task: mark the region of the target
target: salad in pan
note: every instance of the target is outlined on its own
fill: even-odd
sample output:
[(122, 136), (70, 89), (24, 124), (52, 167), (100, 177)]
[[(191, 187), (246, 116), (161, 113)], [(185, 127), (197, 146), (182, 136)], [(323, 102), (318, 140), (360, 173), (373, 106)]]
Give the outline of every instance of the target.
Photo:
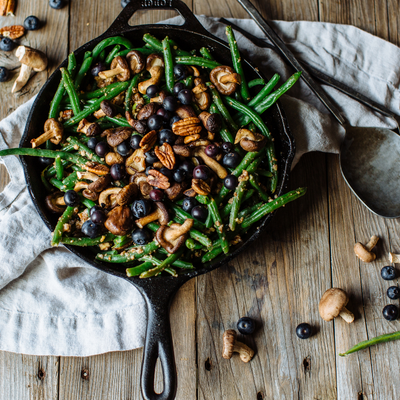
[(231, 28), (227, 27), (226, 31), (232, 55), (232, 65), (221, 65), (208, 48), (186, 52), (167, 37), (161, 40), (149, 34), (143, 35), (143, 47), (135, 48), (128, 39), (118, 36), (105, 39), (92, 50), (85, 53), (82, 63), (78, 66), (73, 52), (69, 55), (67, 68), (61, 68), (61, 80), (51, 103), (43, 132), (30, 141), (32, 147), (1, 150), (0, 155), (26, 155), (39, 157), (42, 165), (41, 178), (47, 192), (46, 205), (51, 211), (60, 215), (52, 236), (52, 245), (90, 246), (96, 253), (96, 259), (104, 262), (125, 264), (127, 276), (152, 277), (164, 272), (176, 276), (182, 270), (193, 269), (196, 262), (206, 263), (223, 253), (231, 252), (251, 226), (276, 209), (304, 195), (306, 188), (298, 188), (279, 197), (274, 196), (278, 178), (278, 163), (273, 137), (261, 115), (298, 80), (300, 74), (296, 73), (275, 90), (280, 77), (277, 73), (267, 83), (262, 79), (247, 81), (243, 71), (240, 54)]

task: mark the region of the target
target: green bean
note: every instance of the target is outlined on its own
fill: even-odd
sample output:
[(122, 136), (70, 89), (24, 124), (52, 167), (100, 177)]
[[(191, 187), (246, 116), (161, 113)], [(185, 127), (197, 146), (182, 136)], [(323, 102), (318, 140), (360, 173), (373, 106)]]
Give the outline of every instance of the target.
[(95, 47), (92, 52), (94, 59), (98, 59), (97, 58), (100, 54), (106, 47), (119, 44), (129, 49), (133, 47), (131, 42), (127, 39), (120, 36), (117, 36), (109, 38), (103, 40), (95, 46)]
[(186, 247), (191, 250), (198, 250), (203, 248), (203, 245), (200, 243), (196, 243), (194, 239), (190, 238), (188, 238), (185, 243)]
[(125, 111), (131, 112), (132, 103), (131, 105), (132, 98), (131, 100), (133, 89), (137, 87), (139, 78), (143, 75), (141, 74), (137, 74), (132, 78), (127, 90), (125, 97), (125, 104), (124, 102), (125, 107)]
[(214, 62), (214, 58), (211, 53), (209, 49), (205, 47), (201, 47), (203, 48), (200, 48), (200, 54), (205, 58), (209, 60), (213, 60)]
[[(225, 142), (229, 142), (232, 143), (234, 142), (234, 139), (232, 135), (226, 127), (225, 122), (222, 118), (222, 127), (219, 133), (221, 137)], [(215, 103), (212, 103), (210, 106), (210, 113), (217, 113), (221, 115), (221, 114), (218, 108)]]
[(250, 94), (245, 74), (243, 68), (239, 51), (235, 37), (231, 26), (227, 25), (226, 28), (226, 33), (230, 47), (231, 51), (232, 61), (235, 71), (241, 76), (241, 82), (240, 91), (242, 96), (246, 103), (251, 99)]
[(53, 188), (50, 185), (45, 176), (45, 173), (47, 168), (46, 166), (46, 170), (45, 168), (41, 173), (40, 178), (41, 176), (41, 180), (47, 191), (51, 192)]
[(238, 185), (235, 190), (235, 192), (233, 198), (232, 206), (229, 219), (229, 226), (231, 231), (235, 231), (237, 222), (238, 215), (242, 200), (244, 192), (246, 187), (247, 181), (243, 181), (238, 184)]
[(174, 58), (174, 62), (177, 63), (187, 65), (191, 65), (200, 66), (206, 68), (213, 69), (220, 65), (217, 61), (208, 60), (202, 57), (190, 56), (178, 56)]
[[(229, 203), (225, 205), (220, 211), (221, 218), (224, 219), (229, 215), (232, 207), (232, 203)], [(242, 204), (246, 202), (248, 199), (252, 197), (255, 191), (253, 190), (255, 189), (248, 189), (250, 190), (246, 190), (242, 199)]]
[[(56, 175), (56, 170), (54, 165), (50, 165), (44, 169), (44, 176), (47, 178), (49, 178)], [(61, 159), (61, 162), (64, 168), (65, 168), (71, 163), (67, 160)]]
[(344, 353), (339, 353), (339, 356), (344, 357), (350, 354), (369, 347), (376, 344), (383, 343), (400, 339), (400, 331), (395, 332), (378, 336), (365, 341), (363, 341), (357, 344)]
[(260, 207), (264, 205), (263, 201), (258, 203), (252, 206), (246, 208), (239, 212), (238, 217), (238, 219), (244, 218), (246, 216), (253, 213), (253, 212), (257, 211)]
[(186, 88), (191, 90), (193, 87), (194, 81), (194, 77), (191, 75), (189, 76), (184, 80), (184, 85), (185, 83)]
[(104, 61), (106, 57), (106, 52), (104, 48), (100, 53), (99, 56), (99, 61), (104, 62)]
[(205, 253), (201, 259), (201, 262), (204, 263), (210, 261), (220, 255), (223, 251), (221, 246), (220, 246), (208, 251), (206, 254)]
[[(184, 269), (194, 269), (193, 264), (190, 262), (184, 261), (179, 259), (172, 263), (173, 266)], [(152, 262), (154, 266), (155, 265), (160, 265), (162, 261), (151, 255), (150, 256), (146, 256), (142, 257), (142, 260), (147, 261), (145, 260)], [(160, 254), (169, 256), (170, 254), (165, 249), (161, 247), (158, 251)]]
[[(160, 52), (163, 52), (163, 47), (162, 42), (150, 34), (147, 33), (143, 35), (143, 41), (144, 41), (152, 47)], [(189, 52), (179, 49), (177, 45), (173, 40), (169, 40), (169, 44), (173, 46), (173, 49), (176, 55), (181, 56), (189, 56), (190, 54)]]
[(191, 238), (197, 241), (206, 247), (210, 247), (212, 244), (211, 240), (208, 237), (208, 236), (202, 233), (197, 230), (193, 229), (191, 229), (189, 233), (190, 238)]
[(120, 248), (126, 245), (131, 243), (132, 241), (131, 235), (124, 235), (122, 236), (115, 236), (113, 240), (114, 240), (114, 244), (113, 249)]
[(65, 68), (60, 68), (61, 73), (64, 84), (64, 86), (68, 94), (69, 98), (71, 102), (72, 108), (73, 111), (75, 116), (80, 113), (80, 109), (79, 100), (77, 93), (74, 86), (73, 85), (70, 74), (69, 73)]
[(273, 76), (268, 82), (260, 91), (248, 104), (249, 107), (252, 107), (259, 103), (262, 99), (270, 93), (278, 82), (280, 78), (280, 74), (274, 74)]
[(265, 83), (264, 79), (260, 78), (256, 78), (258, 79), (254, 79), (248, 82), (248, 87), (250, 88), (260, 85), (265, 85)]
[(154, 50), (153, 48), (140, 47), (142, 48), (134, 48), (123, 50), (116, 54), (115, 57), (119, 56), (124, 57), (126, 57), (129, 52), (133, 51), (137, 51), (146, 56), (156, 52)]
[(63, 180), (64, 169), (62, 164), (61, 161), (61, 157), (59, 156), (58, 155), (55, 159), (55, 163), (56, 175), (57, 179), (61, 181)]
[(211, 213), (208, 213), (207, 218), (205, 222), (205, 225), (207, 229), (211, 228), (211, 227), (213, 223), (213, 221)]
[(59, 219), (57, 223), (54, 231), (52, 235), (51, 245), (54, 246), (58, 246), (59, 242), (60, 242), (63, 231), (63, 227), (72, 217), (75, 212), (75, 207), (67, 206), (67, 207), (62, 215)]
[(142, 273), (146, 271), (147, 271), (153, 267), (153, 263), (148, 261), (137, 266), (129, 268), (126, 269), (126, 273), (128, 277), (138, 276)]
[(219, 237), (221, 244), (221, 248), (226, 255), (229, 251), (229, 244), (227, 240), (226, 235), (225, 228), (216, 203), (214, 199), (212, 198), (208, 198), (207, 196), (207, 202), (206, 202), (208, 209), (212, 216), (214, 222), (214, 226), (216, 230)]
[(104, 95), (89, 107), (73, 117), (64, 123), (64, 128), (75, 124), (84, 118), (85, 118), (99, 109), (100, 105), (103, 100), (108, 100), (113, 98), (125, 90), (126, 90), (129, 85), (129, 82), (122, 82), (117, 86), (113, 87), (109, 92)]
[(105, 165), (105, 161), (94, 152), (85, 144), (80, 141), (75, 137), (70, 135), (67, 139), (67, 141), (74, 145), (79, 147), (80, 152), (83, 152), (86, 157), (91, 161), (94, 161)]
[(116, 87), (119, 87), (121, 84), (121, 82), (115, 82), (103, 88), (100, 88), (93, 91), (79, 94), (80, 99), (83, 100), (90, 100), (95, 99), (95, 101), (97, 101), (99, 97), (109, 93), (111, 91)]
[(165, 77), (167, 88), (167, 90), (171, 93), (172, 93), (175, 82), (173, 68), (173, 61), (169, 40), (167, 35), (163, 40), (162, 43), (163, 54), (164, 58), (165, 72)]
[(55, 158), (59, 156), (63, 159), (67, 160), (81, 166), (85, 165), (87, 162), (87, 160), (81, 156), (61, 151), (40, 149), (36, 148), (13, 148), (9, 149), (5, 149), (0, 151), (0, 157), (10, 155), (15, 155), (34, 156), (50, 158)]
[(176, 253), (172, 254), (170, 254), (167, 258), (154, 268), (144, 272), (140, 274), (139, 278), (146, 278), (158, 275), (159, 274), (167, 267), (179, 259), (183, 252), (183, 249), (179, 249)]
[[(79, 90), (81, 84), (87, 73), (90, 69), (92, 65), (93, 59), (94, 58), (90, 56), (84, 60), (78, 73), (75, 79), (75, 89), (78, 90)], [(91, 51), (86, 53), (90, 53), (91, 55)]]
[(67, 190), (65, 186), (62, 183), (62, 182), (55, 178), (50, 178), (49, 181), (51, 184), (61, 191), (65, 191)]
[[(104, 253), (99, 253), (96, 255), (96, 259), (106, 262), (115, 263), (124, 263), (131, 262), (137, 259), (141, 259), (144, 256), (153, 252), (158, 249), (159, 245), (156, 241), (153, 241), (144, 246), (133, 246), (127, 249), (120, 254), (112, 254), (108, 252)], [(140, 250), (140, 253), (137, 251)]]
[(94, 246), (99, 244), (108, 242), (113, 240), (115, 236), (111, 233), (107, 233), (107, 234), (95, 238), (83, 237), (80, 238), (76, 237), (61, 237), (59, 242), (64, 244), (82, 247)]
[(80, 194), (80, 200), (83, 205), (87, 208), (90, 209), (96, 205), (96, 203), (94, 201), (84, 198), (83, 195)]
[(283, 206), (288, 203), (302, 196), (306, 193), (306, 188), (299, 188), (289, 192), (283, 195), (264, 205), (251, 215), (244, 219), (241, 225), (241, 229), (245, 230), (253, 224), (265, 216), (278, 208)]
[(125, 118), (121, 118), (105, 116), (104, 118), (108, 121), (114, 123), (112, 124), (124, 127), (128, 127), (130, 128), (131, 126)]
[(267, 203), (270, 199), (268, 195), (267, 194), (253, 175), (251, 174), (249, 178), (249, 182), (258, 193), (262, 200), (263, 200)]
[(257, 172), (257, 174), (265, 177), (270, 178), (272, 177), (272, 173), (269, 171), (264, 170), (262, 169), (258, 169)]
[(188, 213), (183, 210), (178, 206), (172, 203), (169, 203), (169, 206), (172, 208), (176, 215), (183, 219), (183, 220), (188, 219), (193, 219), (194, 223), (193, 226), (194, 228), (199, 229), (204, 229), (204, 224), (201, 222), (197, 220), (192, 218), (192, 216)]
[(106, 56), (105, 63), (108, 65), (110, 65), (113, 60), (116, 56), (116, 54), (120, 51), (121, 47), (120, 45), (116, 45), (110, 52), (107, 57)]

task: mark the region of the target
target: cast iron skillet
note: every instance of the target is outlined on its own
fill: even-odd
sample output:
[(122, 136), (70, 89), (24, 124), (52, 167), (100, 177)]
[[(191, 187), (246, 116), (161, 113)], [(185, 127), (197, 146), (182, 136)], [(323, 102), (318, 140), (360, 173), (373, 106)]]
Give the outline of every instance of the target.
[[(241, 246), (226, 257), (223, 255), (205, 264), (197, 263), (195, 270), (184, 272), (177, 277), (161, 276), (142, 280), (137, 277), (127, 278), (124, 266), (96, 261), (94, 253), (90, 249), (66, 246), (71, 251), (96, 268), (126, 280), (139, 289), (147, 304), (148, 318), (141, 377), (142, 394), (146, 400), (170, 400), (175, 398), (177, 383), (169, 316), (169, 309), (172, 298), (179, 288), (188, 280), (224, 265), (239, 254), (264, 231), (274, 215), (267, 216), (247, 234)], [(161, 39), (167, 35), (178, 42), (181, 48), (189, 50), (207, 46), (216, 54), (219, 62), (231, 65), (231, 57), (228, 45), (207, 32), (184, 3), (179, 0), (133, 0), (125, 8), (106, 32), (97, 38), (87, 43), (74, 52), (78, 62), (82, 61), (84, 52), (93, 49), (97, 43), (106, 38), (117, 35), (124, 35), (139, 47), (144, 33), (150, 33)], [(281, 196), (286, 186), (291, 165), (294, 155), (294, 143), (283, 111), (279, 105), (274, 105), (268, 113), (265, 120), (272, 132), (275, 139), (276, 152), (279, 159), (279, 176), (277, 194)], [(24, 133), (19, 147), (30, 147), (30, 140), (38, 135), (42, 130), (50, 104), (60, 80), (60, 72), (58, 68), (48, 80), (41, 90), (31, 110)], [(39, 214), (49, 229), (53, 231), (57, 218), (44, 207), (44, 200), (46, 193), (40, 178), (41, 168), (36, 157), (21, 157), (26, 180), (32, 199)], [(127, 24), (131, 16), (139, 9), (165, 9), (178, 11), (185, 20), (182, 26), (164, 25), (143, 25), (133, 27)], [(157, 394), (154, 390), (154, 375), (157, 358), (160, 358), (163, 371), (163, 393)], [(250, 63), (245, 60), (244, 67), (248, 79), (263, 77)], [(66, 59), (59, 67), (68, 65)]]

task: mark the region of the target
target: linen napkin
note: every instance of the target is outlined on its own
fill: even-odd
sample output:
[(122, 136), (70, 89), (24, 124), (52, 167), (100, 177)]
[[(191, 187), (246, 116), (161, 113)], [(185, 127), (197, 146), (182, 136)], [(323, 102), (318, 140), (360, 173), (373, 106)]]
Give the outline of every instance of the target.
[[(106, 352), (133, 349), (143, 345), (146, 317), (146, 308), (139, 292), (127, 282), (91, 267), (63, 247), (50, 248), (50, 233), (36, 212), (27, 190), (21, 165), (16, 157), (9, 156), (2, 159), (12, 179), (0, 196), (0, 350), (40, 355), (87, 356)], [(384, 105), (397, 114), (399, 105), (400, 49), (394, 45), (351, 26), (312, 22), (291, 22), (275, 21), (274, 27), (297, 57)], [(317, 151), (337, 153), (343, 133), (342, 129), (300, 80), (281, 100), (289, 121), (290, 128), (296, 139), (296, 163), (304, 152)], [(270, 78), (275, 71), (282, 75), (281, 83), (294, 73), (274, 50), (257, 47), (237, 32), (237, 42), (242, 52)], [(353, 125), (395, 127), (394, 121), (377, 114), (334, 89), (323, 86), (340, 107)], [(0, 123), (0, 148), (17, 147), (32, 103), (33, 98)], [(207, 30), (226, 41), (224, 27), (214, 18), (199, 16), (199, 20)], [(231, 20), (259, 38), (265, 37), (252, 20)], [(178, 17), (164, 22), (180, 24)]]

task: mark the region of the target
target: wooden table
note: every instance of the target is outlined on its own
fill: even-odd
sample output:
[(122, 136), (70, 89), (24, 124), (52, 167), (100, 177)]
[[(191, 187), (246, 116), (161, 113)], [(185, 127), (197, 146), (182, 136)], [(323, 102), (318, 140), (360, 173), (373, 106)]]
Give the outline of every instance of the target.
[[(343, 359), (338, 353), (365, 339), (400, 329), (400, 322), (388, 322), (382, 318), (382, 308), (390, 302), (385, 293), (387, 288), (396, 282), (385, 282), (380, 277), (380, 268), (386, 264), (388, 250), (400, 251), (399, 223), (395, 221), (378, 218), (363, 208), (346, 186), (340, 174), (337, 155), (309, 154), (303, 158), (291, 176), (291, 187), (308, 186), (308, 194), (279, 213), (269, 229), (250, 249), (228, 265), (186, 284), (176, 297), (171, 310), (171, 316), (179, 383), (177, 400), (201, 399), (214, 400), (310, 399), (385, 400), (400, 398), (400, 382), (398, 375), (400, 360), (400, 342), (383, 344)], [(141, 400), (139, 383), (142, 349), (83, 358), (27, 356), (0, 351), (0, 400), (50, 399)], [(37, 92), (55, 67), (74, 49), (102, 33), (121, 11), (120, 0), (99, 1), (87, 0), (73, 1), (62, 10), (51, 10), (47, 0), (20, 0), (14, 17), (0, 18), (0, 26), (23, 22), (25, 17), (34, 14), (47, 23), (41, 30), (28, 33), (22, 42), (46, 52), (51, 62), (47, 72), (37, 74), (20, 94), (11, 95), (12, 81), (0, 85), (0, 118), (5, 117)], [(399, 40), (399, 2), (392, 0), (339, 0), (331, 1), (305, 0), (259, 0), (255, 2), (264, 15), (274, 19), (324, 21), (354, 25), (397, 44)], [(256, 357), (248, 364), (244, 364), (236, 357), (229, 361), (221, 358), (221, 339), (224, 329), (235, 328), (238, 319), (246, 315), (256, 319), (259, 329), (245, 342), (258, 351)], [(355, 322), (349, 325), (340, 319), (330, 323), (323, 322), (318, 315), (318, 302), (324, 291), (332, 286), (344, 288), (350, 295), (349, 309), (357, 316)], [(194, 13), (214, 16), (247, 18), (247, 14), (236, 1), (185, 0)], [(382, 238), (377, 247), (378, 260), (370, 265), (359, 262), (352, 251), (355, 241), (366, 241), (374, 233)], [(153, 11), (137, 14), (132, 23), (156, 22), (174, 14), (169, 12)], [(295, 327), (301, 322), (310, 322), (318, 331), (310, 340), (299, 340), (295, 334)], [(0, 65), (14, 67), (18, 65), (12, 55), (0, 51)], [(3, 188), (8, 179), (2, 168), (1, 182)], [(160, 390), (159, 372), (156, 385)]]

